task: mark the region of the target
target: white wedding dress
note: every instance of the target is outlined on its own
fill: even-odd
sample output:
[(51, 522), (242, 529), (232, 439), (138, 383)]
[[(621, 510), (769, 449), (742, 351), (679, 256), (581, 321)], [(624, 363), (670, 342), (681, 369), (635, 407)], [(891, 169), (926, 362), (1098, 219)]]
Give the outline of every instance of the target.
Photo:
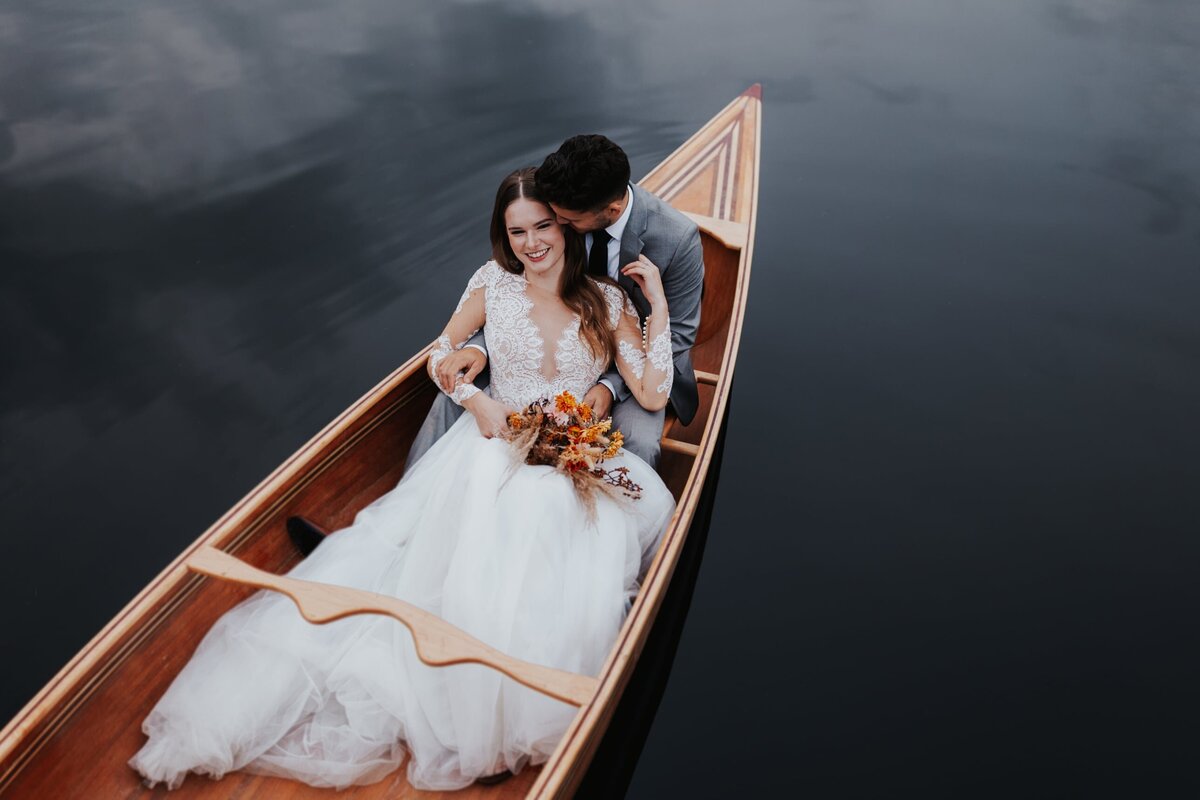
[[(306, 624), (290, 600), (276, 593), (259, 592), (220, 618), (142, 725), (150, 739), (129, 763), (149, 782), (177, 787), (189, 771), (219, 777), (232, 770), (248, 770), (335, 788), (375, 782), (397, 768), (409, 753), (408, 778), (417, 788), (457, 789), (482, 776), (547, 760), (577, 709), (539, 694), (479, 664), (431, 668), (418, 661), (407, 629), (391, 618), (359, 615), (322, 626)], [(595, 518), (588, 517), (569, 479), (549, 466), (513, 466), (508, 443), (480, 435), (473, 416), (467, 412), (389, 492), (361, 511), (351, 526), (332, 534), (290, 574), (295, 577), (394, 595), (428, 610), (493, 646), (520, 659), (588, 675), (598, 674), (674, 508), (673, 498), (654, 470), (635, 456), (624, 452), (605, 466), (625, 466), (644, 492), (636, 502), (599, 497)], [(553, 340), (555, 313), (537, 316), (524, 279), (489, 262), (475, 274), (432, 360), (434, 364), (486, 320), (493, 396), (516, 409), (566, 390), (581, 398), (606, 368), (580, 341), (578, 316), (568, 320)], [(670, 339), (642, 346), (631, 307), (618, 288), (602, 284), (620, 344), (618, 366), (631, 377), (654, 379), (658, 390), (670, 393)], [(466, 386), (453, 395), (458, 402), (477, 389)], [(547, 355), (543, 341), (557, 342)]]

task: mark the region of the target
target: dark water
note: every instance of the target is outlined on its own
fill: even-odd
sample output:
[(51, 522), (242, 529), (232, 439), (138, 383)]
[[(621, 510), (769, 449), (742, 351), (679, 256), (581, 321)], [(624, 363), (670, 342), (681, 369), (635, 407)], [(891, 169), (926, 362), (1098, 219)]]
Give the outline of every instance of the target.
[(0, 493), (3, 527), (0, 719), (11, 715), (178, 551), (316, 430), (438, 331), (468, 275), (487, 257), (486, 218), (495, 184), (513, 166), (535, 163), (569, 133), (600, 130), (623, 144), (641, 175), (750, 82), (765, 84), (763, 175), (753, 288), (712, 531), (680, 651), (629, 796), (751, 796), (771, 790), (804, 796), (1195, 796), (1200, 656), (1200, 490), (1200, 4), (1095, 0), (987, 3), (870, 0), (745, 2), (285, 2), (8, 2), (0, 9)]

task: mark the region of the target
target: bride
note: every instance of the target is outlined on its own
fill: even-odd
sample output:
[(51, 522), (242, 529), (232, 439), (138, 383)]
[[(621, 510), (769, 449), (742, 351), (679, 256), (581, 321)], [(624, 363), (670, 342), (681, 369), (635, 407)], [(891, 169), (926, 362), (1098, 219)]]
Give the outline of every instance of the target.
[[(645, 330), (620, 286), (587, 277), (582, 237), (561, 224), (536, 192), (532, 167), (508, 175), (499, 186), (491, 223), (493, 259), (475, 272), (430, 358), (431, 374), (439, 361), (484, 327), (491, 361), (491, 384), (485, 392), (461, 380), (447, 393), (469, 411), (414, 465), (395, 488), (361, 511), (349, 527), (335, 533), (290, 573), (293, 577), (390, 594), (428, 610), (495, 648), (531, 662), (589, 675), (598, 675), (674, 507), (672, 496), (653, 469), (625, 451), (605, 466), (630, 468), (629, 478), (643, 488), (640, 499), (617, 501), (602, 494), (589, 514), (568, 477), (547, 466), (513, 466), (510, 444), (500, 438), (509, 413), (567, 390), (581, 398), (613, 360), (640, 404), (654, 411), (666, 405), (673, 378), (668, 311), (658, 270), (640, 261), (623, 267), (651, 302)], [(577, 711), (477, 664), (432, 668), (418, 661), (407, 629), (389, 618), (359, 615), (321, 626), (308, 625), (282, 595), (261, 591), (220, 618), (142, 725), (149, 740), (129, 762), (149, 783), (178, 787), (189, 771), (217, 778), (232, 770), (246, 770), (336, 788), (379, 781), (408, 758), (408, 780), (418, 788), (445, 790), (548, 759)]]

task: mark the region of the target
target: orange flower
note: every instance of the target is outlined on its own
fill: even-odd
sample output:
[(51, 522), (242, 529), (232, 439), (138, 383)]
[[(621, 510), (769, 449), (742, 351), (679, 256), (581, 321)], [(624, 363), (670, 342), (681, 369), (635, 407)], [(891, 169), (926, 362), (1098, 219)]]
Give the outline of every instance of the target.
[(561, 460), (564, 466), (571, 471), (577, 471), (584, 468), (591, 469), (594, 465), (594, 460), (591, 454), (584, 449), (575, 444), (571, 444), (564, 448), (561, 455)]
[(606, 420), (590, 426), (582, 432), (582, 441), (587, 442), (595, 442), (599, 440), (601, 436), (611, 428), (611, 420)]
[(590, 422), (593, 413), (591, 407), (585, 403), (579, 403), (577, 407), (577, 411), (581, 420), (585, 423)]
[(624, 437), (620, 431), (616, 431), (610, 439), (608, 446), (603, 455), (605, 459), (614, 457), (619, 451), (623, 445)]
[(507, 421), (509, 427), (515, 430), (519, 430), (523, 428), (525, 424), (525, 417), (518, 413), (513, 413), (508, 416)]
[(555, 406), (557, 411), (564, 413), (570, 413), (576, 410), (577, 406), (577, 402), (573, 395), (569, 392), (564, 392), (555, 397)]

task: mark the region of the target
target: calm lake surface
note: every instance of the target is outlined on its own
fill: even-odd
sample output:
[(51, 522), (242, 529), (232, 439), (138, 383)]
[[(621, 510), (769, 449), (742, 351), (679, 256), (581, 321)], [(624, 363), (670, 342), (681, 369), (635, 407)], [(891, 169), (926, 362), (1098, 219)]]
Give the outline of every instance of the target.
[(698, 586), (668, 686), (628, 796), (1195, 796), (1200, 696), (1200, 423), (1200, 3), (1184, 0), (682, 2), (386, 2), (382, 0), (140, 3), (12, 0), (0, 7), (0, 496), (3, 509), (0, 722), (11, 716), (131, 597), (218, 516), (343, 408), (439, 332), (469, 276), (488, 256), (486, 224), (495, 185), (510, 168), (536, 163), (571, 133), (601, 131), (623, 144), (640, 176), (750, 83), (764, 83), (762, 187), (754, 275), (719, 494)]

